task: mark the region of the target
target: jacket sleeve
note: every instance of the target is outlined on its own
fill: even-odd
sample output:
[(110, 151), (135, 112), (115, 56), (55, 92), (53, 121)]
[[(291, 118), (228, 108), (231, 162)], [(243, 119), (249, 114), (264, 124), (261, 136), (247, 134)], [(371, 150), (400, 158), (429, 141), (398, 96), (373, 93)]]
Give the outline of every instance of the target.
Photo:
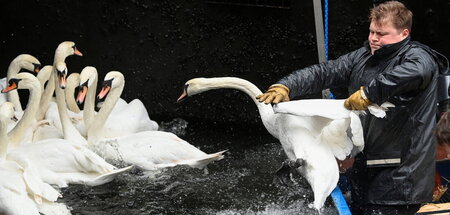
[(286, 85), (290, 90), (290, 98), (293, 98), (297, 96), (318, 93), (322, 90), (332, 87), (336, 87), (347, 86), (351, 71), (354, 64), (355, 58), (362, 49), (358, 49), (358, 50), (348, 53), (335, 60), (329, 60), (329, 61), (314, 65), (295, 71), (284, 77), (276, 83)]
[(395, 66), (392, 70), (379, 74), (376, 78), (371, 81), (369, 85), (365, 87), (364, 91), (369, 100), (380, 105), (391, 97), (407, 93), (417, 93), (426, 88), (433, 78), (433, 74), (437, 69), (437, 64), (427, 52), (420, 48), (412, 48), (405, 54), (404, 58), (399, 65)]

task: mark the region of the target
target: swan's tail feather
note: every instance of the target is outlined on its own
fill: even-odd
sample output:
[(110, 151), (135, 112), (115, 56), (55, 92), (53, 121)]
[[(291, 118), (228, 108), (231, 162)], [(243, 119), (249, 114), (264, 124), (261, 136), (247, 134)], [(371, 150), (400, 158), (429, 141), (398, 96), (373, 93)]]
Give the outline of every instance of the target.
[(195, 168), (203, 169), (207, 165), (212, 162), (214, 161), (223, 159), (224, 157), (223, 153), (227, 151), (228, 150), (224, 150), (213, 154), (209, 154), (208, 157), (200, 160), (194, 161), (194, 162), (190, 164), (188, 162), (187, 166), (188, 165)]
[(109, 182), (113, 180), (117, 175), (125, 172), (129, 170), (134, 166), (133, 165), (119, 169), (116, 169), (109, 172), (101, 175), (97, 177), (90, 181), (86, 182), (86, 185), (92, 186), (96, 186), (104, 184)]
[(206, 156), (199, 159), (180, 160), (180, 161), (172, 163), (160, 164), (157, 165), (158, 168), (173, 167), (179, 165), (187, 165), (194, 168), (202, 169), (207, 166), (211, 162), (223, 159), (224, 157), (223, 153), (227, 151), (228, 150), (226, 150), (211, 154), (207, 154)]
[(48, 201), (55, 202), (59, 197), (63, 196), (56, 190), (51, 186), (49, 184), (45, 183), (35, 174), (33, 170), (32, 170), (28, 168), (24, 170), (23, 174), (23, 178), (28, 188), (33, 195), (34, 199), (38, 204), (42, 203), (42, 198)]
[(65, 204), (61, 203), (47, 202), (43, 202), (43, 203), (38, 205), (38, 209), (41, 214), (50, 215), (69, 215), (71, 214), (70, 210)]

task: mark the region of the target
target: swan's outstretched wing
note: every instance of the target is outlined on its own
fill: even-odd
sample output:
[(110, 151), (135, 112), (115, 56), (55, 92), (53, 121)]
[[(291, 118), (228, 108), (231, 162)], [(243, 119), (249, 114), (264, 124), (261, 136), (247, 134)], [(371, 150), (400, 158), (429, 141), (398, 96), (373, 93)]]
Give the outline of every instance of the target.
[(336, 158), (340, 160), (344, 160), (351, 152), (353, 147), (353, 143), (347, 134), (346, 130), (347, 131), (351, 124), (350, 119), (338, 119), (332, 120), (329, 124), (322, 129), (319, 138), (321, 144), (325, 144), (329, 148)]
[(350, 128), (352, 136), (353, 145), (354, 145), (359, 149), (357, 150), (362, 151), (364, 147), (364, 143), (363, 130), (362, 126), (361, 121), (358, 115), (352, 112), (351, 114), (350, 112)]
[(378, 118), (384, 118), (386, 116), (386, 112), (388, 109), (389, 108), (395, 107), (395, 105), (389, 102), (384, 102), (384, 103), (379, 106), (380, 105), (375, 104), (369, 105), (368, 109), (370, 113)]
[[(319, 116), (331, 119), (336, 119), (349, 118), (350, 112), (355, 112), (349, 110), (344, 107), (345, 99), (302, 99), (304, 100), (299, 100), (284, 102), (274, 105), (273, 109), (275, 113), (283, 113), (296, 115), (301, 116)], [(371, 114), (379, 118), (384, 118), (386, 115), (386, 111), (390, 108), (396, 106), (389, 102), (386, 102), (381, 105), (373, 104), (369, 105), (368, 109)], [(358, 113), (361, 111), (355, 111)]]
[[(346, 109), (343, 104), (345, 100), (309, 99), (305, 99), (303, 100), (299, 100), (280, 103), (274, 106), (275, 113), (281, 113), (295, 115), (299, 117), (312, 117), (312, 119), (323, 120), (323, 118), (331, 119), (327, 126), (321, 127), (320, 136), (321, 143), (326, 144), (329, 146), (336, 158), (342, 160), (349, 155), (353, 148), (353, 146), (356, 146), (358, 151), (362, 151), (364, 147), (364, 143), (363, 130), (360, 118), (357, 116), (362, 111), (351, 111)], [(368, 109), (371, 114), (379, 118), (385, 117), (387, 109), (396, 106), (391, 103), (386, 102), (379, 106), (375, 104), (370, 105)]]
[(345, 108), (343, 104), (345, 100), (341, 99), (342, 100), (320, 99), (302, 99), (304, 100), (299, 100), (284, 102), (274, 105), (273, 109), (275, 113), (283, 113), (296, 115), (301, 116), (319, 116), (331, 119), (339, 119), (348, 118), (350, 111)]

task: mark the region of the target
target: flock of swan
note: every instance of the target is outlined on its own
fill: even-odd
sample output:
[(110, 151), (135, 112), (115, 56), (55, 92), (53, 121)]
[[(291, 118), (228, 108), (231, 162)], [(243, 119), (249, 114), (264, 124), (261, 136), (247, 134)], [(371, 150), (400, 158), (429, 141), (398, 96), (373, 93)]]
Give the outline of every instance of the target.
[[(150, 118), (142, 102), (136, 99), (128, 103), (120, 98), (125, 82), (123, 74), (117, 71), (111, 71), (105, 75), (101, 89), (97, 96), (98, 73), (95, 67), (87, 66), (79, 73), (73, 73), (68, 76), (68, 69), (64, 59), (72, 55), (83, 56), (72, 41), (61, 42), (56, 50), (53, 64), (40, 68), (40, 62), (33, 56), (26, 54), (19, 55), (10, 64), (6, 78), (0, 80), (1, 93), (0, 98), (0, 178), (0, 213), (9, 215), (70, 214), (70, 210), (63, 204), (55, 202), (62, 196), (58, 189), (73, 184), (83, 184), (89, 186), (96, 186), (109, 182), (119, 175), (134, 167), (149, 171), (180, 165), (186, 165), (196, 168), (203, 168), (210, 162), (222, 159), (224, 151), (208, 154), (202, 151), (170, 132), (158, 131), (158, 124)], [(30, 92), (26, 108), (22, 109), (17, 89), (25, 89)], [(99, 111), (95, 110), (96, 97), (104, 100)], [(126, 167), (119, 168), (108, 162), (113, 161), (122, 164)], [(76, 86), (80, 89), (78, 94), (74, 96)], [(76, 104), (83, 104), (82, 111)], [(31, 71), (18, 73), (22, 69)]]
[[(117, 71), (107, 72), (97, 95), (98, 73), (95, 67), (87, 66), (79, 73), (69, 73), (64, 59), (72, 55), (82, 55), (73, 42), (67, 41), (61, 43), (56, 50), (53, 64), (40, 68), (40, 62), (33, 56), (26, 54), (19, 55), (10, 64), (6, 78), (0, 80), (0, 87), (3, 92), (0, 96), (0, 178), (0, 214), (71, 214), (64, 205), (55, 201), (62, 196), (58, 189), (72, 184), (99, 185), (109, 182), (119, 175), (134, 167), (149, 171), (180, 165), (185, 165), (196, 168), (203, 168), (211, 162), (222, 159), (224, 151), (208, 154), (200, 150), (172, 133), (158, 130), (158, 124), (150, 118), (142, 102), (138, 98), (128, 103), (120, 98), (125, 84), (124, 75)], [(297, 170), (306, 178), (314, 193), (313, 207), (320, 211), (325, 201), (337, 184), (339, 176), (339, 170), (336, 159), (342, 160), (356, 151), (361, 151), (364, 146), (361, 122), (357, 112), (346, 110), (343, 105), (344, 100), (304, 100), (284, 102), (274, 106), (258, 102), (255, 97), (262, 93), (255, 85), (243, 79), (232, 77), (220, 78), (195, 78), (186, 82), (183, 93), (178, 100), (213, 89), (230, 88), (245, 92), (251, 97), (257, 106), (263, 123), (269, 133), (279, 140), (289, 160), (296, 164), (288, 166)], [(26, 109), (22, 108), (16, 89), (26, 89), (30, 91)], [(383, 118), (384, 111), (393, 105), (386, 104), (381, 106), (370, 106), (370, 113)], [(120, 169), (108, 161), (119, 161), (126, 166)], [(96, 112), (96, 99), (102, 99), (101, 108)], [(31, 72), (19, 73), (22, 68)], [(78, 104), (83, 104), (83, 109), (79, 108)]]

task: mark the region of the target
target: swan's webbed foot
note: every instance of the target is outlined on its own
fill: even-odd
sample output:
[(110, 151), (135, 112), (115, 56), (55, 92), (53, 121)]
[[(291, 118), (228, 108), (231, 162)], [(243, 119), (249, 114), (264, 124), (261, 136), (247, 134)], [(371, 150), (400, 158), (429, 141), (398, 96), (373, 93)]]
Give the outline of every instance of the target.
[(304, 164), (304, 160), (299, 158), (295, 160), (284, 160), (286, 161), (282, 162), (282, 166), (278, 169), (276, 173), (276, 177), (277, 181), (283, 185), (288, 186), (293, 186), (293, 182), (290, 177), (291, 173), (291, 169), (295, 169), (298, 168)]

